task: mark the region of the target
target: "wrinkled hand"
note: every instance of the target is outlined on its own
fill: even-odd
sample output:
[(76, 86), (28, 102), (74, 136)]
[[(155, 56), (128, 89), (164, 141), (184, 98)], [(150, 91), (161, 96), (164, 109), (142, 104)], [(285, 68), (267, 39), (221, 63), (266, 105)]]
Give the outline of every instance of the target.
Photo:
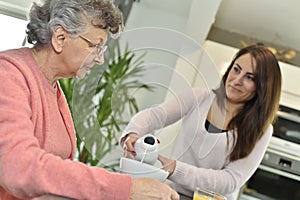
[(146, 178), (135, 178), (134, 180), (133, 178), (133, 183), (132, 188), (131, 195), (130, 199), (135, 200), (179, 200), (180, 197), (179, 197), (178, 193), (174, 190), (168, 185), (164, 183), (162, 183), (154, 179)]
[(163, 165), (162, 169), (169, 172), (169, 176), (171, 176), (173, 173), (176, 167), (176, 161), (168, 158), (161, 155), (160, 156), (159, 154), (158, 159), (161, 163)]
[(123, 145), (124, 156), (128, 158), (135, 159), (136, 153), (134, 148), (134, 144), (141, 136), (137, 135), (139, 134), (133, 133), (129, 133), (126, 137), (126, 138)]

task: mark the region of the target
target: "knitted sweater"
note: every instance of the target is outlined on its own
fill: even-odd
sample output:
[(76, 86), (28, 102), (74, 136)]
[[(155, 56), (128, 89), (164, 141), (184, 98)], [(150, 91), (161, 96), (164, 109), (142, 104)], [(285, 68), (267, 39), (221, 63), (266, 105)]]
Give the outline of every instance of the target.
[(128, 125), (123, 132), (121, 139), (130, 132), (134, 132), (143, 135), (160, 129), (180, 120), (181, 120), (181, 128), (176, 140), (173, 158), (177, 160), (175, 171), (169, 178), (174, 184), (175, 189), (180, 193), (192, 197), (194, 191), (196, 187), (216, 192), (225, 196), (229, 199), (235, 199), (237, 193), (240, 188), (250, 177), (255, 171), (259, 165), (263, 157), (272, 134), (272, 126), (270, 125), (262, 137), (257, 143), (251, 153), (247, 157), (231, 162), (227, 159), (233, 144), (232, 136), (232, 132), (228, 131), (229, 147), (227, 149), (227, 141), (226, 132), (216, 133), (211, 133), (206, 130), (205, 123), (208, 112), (215, 96), (214, 92), (198, 88), (182, 93), (178, 98), (167, 101), (160, 105), (142, 111), (133, 117)]
[(75, 133), (72, 118), (65, 98), (58, 84), (56, 84), (56, 88), (51, 87), (35, 61), (29, 48), (16, 49), (0, 52), (0, 141), (0, 200), (17, 199), (31, 199), (41, 195), (50, 194), (77, 199), (95, 199), (99, 200), (116, 199), (129, 199), (131, 184), (131, 177), (127, 175), (112, 173), (98, 167), (89, 167), (81, 163), (72, 161), (76, 147)]

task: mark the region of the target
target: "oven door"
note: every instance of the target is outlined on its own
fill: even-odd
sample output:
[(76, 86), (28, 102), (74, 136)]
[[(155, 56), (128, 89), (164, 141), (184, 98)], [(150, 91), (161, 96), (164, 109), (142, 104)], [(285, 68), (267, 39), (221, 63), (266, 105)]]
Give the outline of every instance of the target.
[(288, 108), (281, 106), (281, 111), (278, 111), (277, 116), (278, 114), (278, 121), (275, 123), (274, 128), (274, 135), (279, 138), (298, 144), (300, 144), (300, 129), (299, 131), (300, 125), (300, 120), (299, 111), (291, 111), (291, 109), (288, 110)]
[(278, 118), (275, 124), (274, 125), (274, 132), (269, 145), (270, 148), (290, 154), (295, 156), (300, 157), (300, 150), (299, 152), (300, 146), (300, 111), (289, 108), (288, 107), (280, 106), (280, 111), (278, 111)]
[(300, 200), (300, 176), (274, 168), (264, 165), (260, 165), (254, 174), (249, 180), (245, 186), (239, 200), (256, 200), (260, 199), (265, 200)]

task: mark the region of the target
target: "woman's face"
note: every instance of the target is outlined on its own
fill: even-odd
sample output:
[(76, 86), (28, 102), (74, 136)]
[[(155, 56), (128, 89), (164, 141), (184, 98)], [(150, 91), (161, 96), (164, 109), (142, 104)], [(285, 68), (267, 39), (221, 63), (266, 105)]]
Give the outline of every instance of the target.
[(103, 53), (98, 54), (98, 51), (97, 46), (104, 47), (107, 40), (108, 34), (107, 30), (102, 29), (94, 27), (90, 27), (90, 31), (86, 33), (81, 35), (73, 40), (72, 47), (70, 51), (69, 52), (69, 64), (68, 64), (70, 67), (69, 72), (71, 72), (73, 77), (75, 76), (79, 78), (83, 78), (86, 74), (96, 63), (101, 64), (103, 64), (104, 60), (104, 58)]
[(256, 67), (256, 63), (249, 53), (248, 53), (241, 56), (236, 60), (229, 73), (226, 81), (225, 84), (226, 93), (227, 97), (227, 101), (228, 101), (235, 104), (243, 104), (254, 97), (256, 88), (255, 80), (255, 74), (254, 74)]

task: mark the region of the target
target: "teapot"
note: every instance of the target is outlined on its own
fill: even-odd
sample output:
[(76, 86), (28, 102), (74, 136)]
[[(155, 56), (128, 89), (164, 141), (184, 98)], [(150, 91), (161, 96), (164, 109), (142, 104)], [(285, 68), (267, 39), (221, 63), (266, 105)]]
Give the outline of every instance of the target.
[(158, 157), (158, 147), (159, 141), (154, 135), (148, 134), (141, 137), (135, 142), (134, 146), (136, 153), (136, 154), (135, 158), (143, 163), (147, 163), (151, 165), (154, 165)]

